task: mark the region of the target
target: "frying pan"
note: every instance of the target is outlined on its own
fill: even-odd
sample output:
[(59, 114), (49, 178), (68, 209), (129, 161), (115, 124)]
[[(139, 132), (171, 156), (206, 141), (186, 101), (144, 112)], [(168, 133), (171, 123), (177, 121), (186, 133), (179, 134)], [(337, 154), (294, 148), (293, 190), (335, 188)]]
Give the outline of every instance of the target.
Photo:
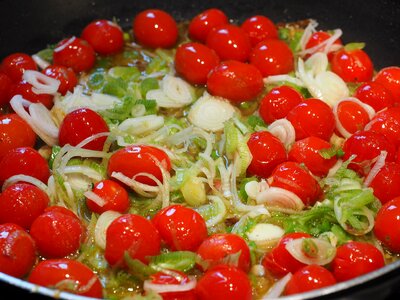
[[(229, 17), (240, 22), (246, 18), (256, 14), (264, 14), (275, 22), (290, 22), (310, 18), (316, 19), (319, 23), (319, 29), (323, 30), (341, 28), (345, 34), (341, 37), (343, 42), (366, 42), (365, 51), (371, 56), (376, 70), (391, 65), (400, 66), (400, 3), (396, 0), (332, 0), (328, 1), (292, 0), (238, 0), (234, 1), (212, 0), (193, 1), (179, 0), (165, 0), (161, 1), (149, 0), (142, 1), (130, 0), (32, 0), (28, 1), (8, 0), (0, 0), (0, 59), (13, 52), (24, 52), (32, 54), (44, 48), (49, 44), (53, 44), (70, 35), (79, 35), (84, 26), (95, 19), (102, 18), (111, 19), (116, 18), (125, 29), (129, 29), (133, 18), (139, 11), (149, 8), (159, 8), (170, 12), (178, 21), (188, 19), (208, 8), (215, 7), (222, 9)], [(389, 299), (400, 298), (400, 260), (378, 270), (352, 280), (319, 290), (284, 298), (289, 299)], [(78, 300), (87, 298), (65, 293), (58, 293), (46, 288), (37, 287), (26, 282), (0, 273), (0, 290), (3, 295), (10, 294), (12, 299), (47, 299), (54, 298)]]

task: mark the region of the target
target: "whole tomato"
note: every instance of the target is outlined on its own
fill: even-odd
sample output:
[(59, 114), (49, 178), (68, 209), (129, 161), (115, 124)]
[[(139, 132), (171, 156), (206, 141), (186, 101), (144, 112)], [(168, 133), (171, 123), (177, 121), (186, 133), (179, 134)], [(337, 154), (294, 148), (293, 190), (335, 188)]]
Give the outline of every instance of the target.
[(25, 53), (21, 53), (17, 52), (19, 53), (14, 53), (7, 56), (2, 60), (0, 67), (1, 71), (7, 75), (11, 79), (15, 82), (21, 81), (23, 73), (27, 70), (37, 70), (37, 66), (31, 56)]
[(366, 52), (360, 49), (352, 50), (347, 50), (344, 48), (334, 53), (331, 60), (331, 67), (332, 71), (342, 78), (346, 82), (364, 82), (372, 80), (374, 68), (373, 64), (370, 58)]
[(227, 17), (224, 12), (219, 9), (215, 8), (210, 8), (200, 13), (193, 18), (190, 22), (188, 30), (190, 39), (196, 40), (200, 42), (205, 43), (208, 35), (211, 30), (216, 27), (230, 23)]
[(338, 103), (335, 117), (337, 122), (340, 123), (344, 130), (348, 132), (349, 134), (353, 134), (358, 131), (364, 129), (364, 128), (370, 120), (369, 114), (363, 106), (356, 102), (344, 99)]
[(60, 81), (60, 85), (58, 89), (58, 91), (61, 95), (65, 95), (68, 91), (72, 92), (75, 86), (77, 85), (78, 81), (77, 77), (75, 73), (72, 68), (67, 67), (58, 65), (50, 65), (41, 72), (52, 78), (54, 78)]
[(400, 184), (400, 164), (392, 162), (387, 162), (379, 171), (375, 176), (369, 185), (373, 190), (374, 195), (379, 199), (382, 204), (384, 204), (396, 197), (400, 196), (400, 192), (398, 188), (397, 188)]
[(400, 145), (400, 107), (391, 107), (379, 112), (375, 115), (371, 121), (365, 128), (366, 130), (373, 131), (380, 134), (385, 136), (385, 137), (398, 148)]
[(394, 99), (394, 103), (397, 107), (398, 106), (400, 105), (400, 67), (394, 66), (390, 66), (382, 69), (374, 76), (373, 81), (378, 83), (382, 85), (388, 90), (389, 90), (392, 95)]
[(361, 101), (373, 107), (377, 113), (385, 108), (392, 107), (394, 104), (394, 98), (391, 93), (389, 89), (388, 89), (383, 85), (375, 81), (372, 81), (361, 84), (356, 90), (354, 96)]
[(278, 39), (278, 32), (276, 27), (274, 23), (268, 17), (261, 15), (256, 15), (246, 19), (242, 24), (241, 28), (249, 35), (251, 43), (253, 47), (260, 42), (267, 39)]

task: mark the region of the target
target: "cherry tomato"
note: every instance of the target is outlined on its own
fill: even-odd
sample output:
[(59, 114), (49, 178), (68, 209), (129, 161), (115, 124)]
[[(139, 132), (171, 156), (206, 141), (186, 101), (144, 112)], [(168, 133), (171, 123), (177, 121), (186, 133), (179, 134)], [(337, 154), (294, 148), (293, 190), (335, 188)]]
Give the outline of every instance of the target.
[(30, 229), (30, 233), (36, 244), (39, 252), (41, 255), (47, 258), (60, 258), (75, 253), (80, 247), (85, 238), (85, 228), (78, 217), (69, 213), (65, 213), (59, 210), (44, 210), (46, 211), (36, 218), (32, 224)]
[(286, 117), (290, 110), (305, 100), (303, 97), (297, 90), (288, 86), (280, 86), (273, 89), (266, 94), (262, 99), (260, 103), (259, 110), (260, 115), (264, 121), (268, 124), (273, 122), (276, 120)]
[(202, 216), (194, 210), (180, 205), (171, 205), (159, 211), (154, 217), (152, 221), (159, 232), (163, 240), (172, 251), (188, 250), (189, 251), (196, 251), (199, 246), (208, 236), (206, 224)]
[(369, 185), (373, 190), (374, 195), (380, 200), (382, 204), (384, 204), (394, 198), (400, 196), (400, 190), (394, 187), (400, 186), (400, 164), (392, 162), (388, 162), (383, 166), (375, 176)]
[(30, 272), (36, 260), (36, 250), (34, 242), (30, 235), (21, 227), (12, 223), (0, 224), (0, 272), (16, 277), (21, 278)]
[[(160, 285), (161, 290), (163, 285), (185, 285), (190, 283), (191, 279), (184, 273), (180, 271), (174, 270), (169, 270), (173, 274), (163, 272), (161, 271), (154, 274), (150, 276), (151, 284), (155, 284)], [(196, 300), (195, 288), (183, 291), (159, 292), (158, 293), (162, 298), (164, 300)]]
[(196, 286), (196, 296), (200, 300), (228, 299), (233, 300), (252, 300), (252, 291), (251, 284), (246, 274), (239, 268), (231, 266), (219, 265), (209, 270), (201, 277)]
[(304, 233), (290, 233), (284, 235), (280, 240), (277, 246), (274, 247), (271, 252), (270, 252), (264, 256), (261, 263), (265, 268), (267, 270), (275, 276), (282, 277), (288, 273), (294, 273), (306, 265), (296, 259), (287, 251), (286, 246), (287, 243), (295, 239), (304, 238), (310, 238), (311, 235)]
[(220, 60), (215, 51), (202, 44), (194, 42), (190, 42), (188, 43), (182, 44), (177, 48), (175, 56), (175, 68), (178, 74), (184, 77), (189, 83), (203, 85), (207, 83), (207, 79), (209, 72), (219, 64)]
[(16, 114), (14, 113), (10, 114), (0, 115), (0, 162), (5, 153), (13, 148), (24, 147), (34, 147), (36, 140), (36, 134), (26, 122)]
[(370, 58), (366, 52), (360, 49), (348, 51), (341, 49), (334, 53), (331, 60), (331, 67), (332, 71), (342, 78), (346, 82), (363, 82), (372, 80), (373, 73), (374, 69), (373, 64)]
[(371, 121), (366, 128), (367, 130), (376, 132), (383, 135), (392, 143), (396, 146), (400, 146), (400, 107), (391, 107), (378, 113), (377, 113)]
[(321, 266), (317, 265), (308, 265), (294, 273), (292, 277), (287, 284), (285, 288), (284, 295), (290, 295), (300, 293), (322, 288), (328, 286), (336, 284), (336, 280), (332, 273), (325, 268)]
[(37, 94), (32, 90), (32, 86), (29, 82), (21, 81), (13, 86), (12, 92), (12, 96), (16, 95), (20, 95), (25, 99), (33, 103), (42, 103), (46, 108), (51, 109), (54, 103), (53, 100), (53, 95), (47, 94)]
[(306, 100), (295, 107), (288, 113), (287, 118), (292, 124), (294, 126), (297, 140), (303, 139), (309, 136), (315, 136), (328, 141), (334, 132), (335, 126), (335, 121), (333, 113), (329, 105), (321, 100), (312, 98)]
[[(159, 181), (163, 182), (163, 178), (159, 163), (168, 173), (171, 169), (171, 163), (167, 154), (163, 151), (152, 146), (144, 145), (130, 145), (113, 153), (109, 160), (107, 171), (109, 177), (114, 172), (120, 172), (131, 179), (139, 173), (148, 173), (156, 177)], [(155, 181), (145, 176), (139, 175), (134, 179), (142, 183), (150, 185), (156, 185)]]
[(78, 81), (77, 77), (73, 69), (68, 67), (56, 65), (50, 65), (41, 72), (52, 78), (54, 78), (60, 81), (60, 85), (58, 89), (58, 91), (61, 95), (65, 95), (68, 91), (72, 92), (75, 86), (77, 85)]
[(362, 275), (380, 268), (385, 265), (383, 254), (372, 244), (364, 242), (351, 241), (337, 248), (336, 256), (332, 262), (332, 266), (333, 274), (338, 282), (345, 281)]
[(252, 155), (252, 161), (246, 171), (251, 175), (255, 175), (264, 178), (268, 178), (275, 167), (279, 164), (287, 160), (287, 155), (286, 150), (284, 146), (279, 139), (267, 131), (261, 131), (252, 133), (247, 143), (247, 144)]
[(382, 85), (387, 89), (389, 90), (392, 95), (393, 96), (395, 105), (398, 106), (400, 105), (400, 67), (392, 66), (381, 69), (377, 74), (376, 74), (373, 80), (373, 81), (378, 83)]
[(252, 50), (250, 57), (250, 63), (259, 69), (263, 76), (266, 77), (271, 75), (286, 74), (294, 69), (294, 57), (292, 52), (288, 45), (284, 42), (280, 40), (276, 39), (267, 39), (257, 44)]
[(9, 76), (2, 72), (0, 72), (0, 107), (6, 106), (9, 102), (11, 98), (13, 85), (13, 82)]
[(50, 259), (42, 261), (33, 269), (29, 276), (28, 281), (34, 284), (41, 286), (52, 288), (84, 296), (96, 298), (102, 298), (103, 296), (102, 286), (100, 281), (97, 276), (89, 267), (78, 261), (66, 258), (60, 259)]
[(188, 29), (190, 38), (204, 43), (206, 42), (206, 39), (209, 33), (213, 28), (223, 25), (228, 24), (229, 21), (227, 17), (224, 12), (218, 9), (214, 8), (210, 8), (202, 12), (194, 17), (191, 21)]
[(124, 43), (123, 32), (121, 28), (116, 24), (108, 20), (98, 20), (90, 23), (83, 29), (81, 37), (87, 41), (93, 48), (96, 52), (102, 55), (110, 55), (115, 54), (121, 51), (123, 47)]
[(371, 131), (367, 131), (363, 130), (358, 132), (354, 134), (344, 142), (343, 146), (343, 150), (345, 153), (343, 157), (344, 161), (348, 160), (352, 155), (356, 156), (348, 166), (350, 168), (356, 171), (361, 175), (366, 175), (371, 167), (372, 162), (376, 157), (380, 155), (381, 151), (387, 151), (387, 155), (386, 160), (388, 162), (394, 161), (395, 157), (396, 150), (394, 145), (387, 140), (384, 136), (378, 133)]
[(322, 194), (322, 191), (317, 180), (313, 177), (307, 169), (301, 167), (300, 163), (292, 162), (288, 161), (280, 164), (275, 168), (271, 175), (272, 181), (270, 186), (282, 188), (292, 192), (298, 196), (303, 202), (307, 206), (312, 206), (319, 199)]
[(206, 45), (212, 49), (217, 53), (221, 60), (235, 60), (243, 62), (247, 61), (250, 55), (251, 49), (251, 45), (249, 37), (246, 32), (239, 27), (235, 25), (230, 24), (226, 24), (216, 27), (210, 31), (207, 37), (206, 41)]
[(400, 253), (400, 197), (396, 197), (391, 200), (383, 205), (380, 209), (375, 219), (374, 232), (375, 235), (380, 242), (391, 251), (395, 253)]
[(9, 76), (14, 82), (18, 82), (22, 80), (22, 76), (25, 70), (37, 70), (36, 64), (30, 55), (23, 53), (13, 53), (4, 58), (1, 64), (0, 68), (2, 72)]
[(0, 186), (7, 179), (11, 176), (21, 174), (31, 176), (37, 178), (46, 184), (50, 174), (49, 168), (46, 160), (40, 155), (38, 151), (30, 147), (21, 147), (17, 148), (14, 148), (10, 150), (4, 155), (0, 161)]
[(262, 76), (258, 69), (251, 65), (237, 61), (231, 60), (221, 63), (210, 72), (207, 81), (207, 89), (210, 94), (226, 98), (234, 103), (238, 103), (252, 100), (262, 92), (264, 85)]
[(354, 96), (361, 101), (373, 107), (376, 112), (378, 112), (385, 108), (392, 107), (394, 104), (394, 99), (390, 91), (381, 84), (375, 81), (372, 81), (361, 84), (356, 90)]
[[(331, 37), (331, 34), (327, 33), (329, 32), (321, 31), (316, 31), (318, 32), (314, 32), (309, 39), (306, 44), (305, 49), (309, 49), (315, 47), (319, 45)], [(338, 39), (332, 44), (335, 45), (342, 45), (342, 43), (340, 39)], [(331, 60), (333, 56), (333, 52), (331, 51), (329, 51), (328, 56), (329, 61)]]
[(241, 28), (249, 35), (251, 43), (253, 47), (260, 42), (269, 39), (278, 39), (278, 33), (277, 29), (275, 25), (268, 17), (261, 15), (256, 15), (247, 19), (242, 23)]
[(149, 9), (139, 13), (133, 20), (133, 32), (136, 39), (138, 43), (144, 46), (152, 48), (169, 48), (175, 45), (178, 37), (178, 30), (177, 23), (170, 14), (162, 10), (156, 9)]
[(54, 64), (72, 68), (76, 73), (83, 71), (89, 71), (94, 65), (96, 56), (93, 48), (86, 40), (73, 36), (73, 37), (65, 39), (59, 42), (54, 50), (53, 59)]
[[(222, 233), (220, 234), (214, 234), (210, 236), (205, 240), (201, 244), (196, 253), (211, 267), (219, 264), (223, 264), (223, 259), (230, 255), (234, 255), (240, 253), (237, 267), (247, 273), (250, 268), (250, 251), (248, 246), (245, 240), (241, 237), (239, 235), (226, 233), (227, 234)], [(204, 268), (201, 265), (200, 268)]]
[(325, 140), (312, 136), (311, 136), (304, 139), (296, 141), (292, 146), (288, 154), (288, 160), (300, 163), (304, 163), (307, 168), (316, 176), (323, 177), (327, 175), (330, 169), (334, 166), (337, 161), (336, 155), (328, 159), (324, 158), (321, 154), (321, 151), (326, 150), (331, 148), (331, 144)]
[[(60, 147), (68, 144), (75, 146), (84, 140), (96, 134), (109, 132), (108, 126), (102, 117), (96, 112), (87, 108), (79, 108), (67, 114), (60, 125), (59, 136), (59, 141)], [(82, 148), (101, 151), (106, 140), (106, 135), (95, 139), (82, 147)]]
[(141, 216), (133, 214), (127, 214), (119, 217), (111, 223), (106, 232), (106, 240), (105, 257), (108, 263), (112, 266), (125, 267), (124, 254), (126, 251), (132, 259), (137, 259), (145, 263), (148, 263), (148, 257), (158, 255), (160, 251), (161, 243), (160, 235), (154, 225), (147, 219)]
[(47, 194), (39, 188), (33, 185), (25, 183), (16, 183), (6, 188), (0, 196), (0, 223), (14, 223), (26, 229), (29, 229), (32, 223), (44, 210), (49, 204), (50, 200)]
[(365, 126), (370, 120), (369, 116), (367, 112), (364, 107), (363, 107), (358, 103), (348, 100), (342, 100), (337, 106), (337, 112), (336, 119), (337, 117), (337, 122), (341, 124), (344, 129), (351, 134), (352, 134), (360, 130), (364, 129)]
[(130, 205), (128, 194), (124, 187), (114, 181), (108, 179), (97, 182), (91, 191), (104, 200), (104, 205), (100, 205), (96, 202), (89, 198), (86, 198), (86, 203), (89, 209), (94, 212), (100, 214), (106, 211), (111, 210), (123, 213), (129, 209)]

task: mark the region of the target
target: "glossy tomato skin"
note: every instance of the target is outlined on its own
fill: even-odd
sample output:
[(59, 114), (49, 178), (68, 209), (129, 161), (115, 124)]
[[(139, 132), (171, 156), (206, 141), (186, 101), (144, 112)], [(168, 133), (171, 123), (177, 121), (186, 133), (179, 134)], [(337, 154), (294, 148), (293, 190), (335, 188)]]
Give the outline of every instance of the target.
[(294, 66), (294, 57), (292, 52), (288, 45), (284, 42), (278, 39), (268, 39), (261, 42), (254, 46), (250, 55), (250, 63), (258, 68), (264, 77), (281, 74), (286, 74), (293, 70)]
[(102, 20), (97, 20), (90, 23), (83, 29), (81, 36), (84, 39), (91, 45), (96, 52), (102, 55), (112, 55), (117, 53), (121, 51), (123, 47), (124, 43), (123, 32), (121, 28), (116, 24), (108, 20), (100, 19)]
[(208, 47), (202, 44), (195, 42), (190, 42), (188, 43), (182, 44), (177, 48), (175, 56), (175, 68), (178, 74), (182, 76), (189, 82), (193, 84), (203, 85), (207, 83), (208, 73), (209, 75), (210, 71), (218, 65), (220, 61), (218, 56), (215, 51)]
[[(34, 268), (29, 276), (28, 281), (36, 285), (52, 288), (56, 288), (68, 292), (84, 296), (96, 298), (102, 298), (103, 296), (102, 286), (100, 281), (97, 276), (89, 267), (78, 261), (66, 258), (60, 259), (50, 259), (42, 261)], [(70, 284), (64, 283), (66, 281), (71, 281)], [(77, 286), (73, 288), (76, 284)]]
[(11, 93), (13, 86), (13, 82), (11, 78), (7, 75), (4, 73), (0, 71), (0, 107), (3, 107), (10, 103), (9, 102), (11, 98)]
[(155, 48), (169, 48), (175, 45), (178, 37), (178, 30), (177, 23), (170, 14), (162, 10), (156, 9), (149, 9), (141, 12), (134, 18), (133, 23), (133, 32), (136, 40), (140, 44), (146, 47)]
[[(131, 178), (138, 174), (143, 172), (151, 174), (162, 182), (163, 178), (158, 162), (168, 173), (171, 169), (171, 163), (167, 154), (163, 151), (152, 146), (144, 145), (130, 145), (113, 153), (109, 160), (107, 170), (108, 176), (111, 176), (112, 172), (121, 172), (127, 177)], [(142, 183), (152, 185), (156, 185), (155, 181), (145, 176), (138, 176), (134, 179)]]
[(60, 85), (58, 89), (58, 91), (61, 95), (65, 95), (68, 91), (72, 92), (75, 86), (77, 85), (78, 81), (77, 77), (75, 73), (72, 68), (67, 67), (59, 65), (50, 65), (42, 71), (42, 73), (52, 78), (56, 79), (60, 81)]
[[(79, 108), (67, 114), (60, 125), (59, 136), (59, 141), (60, 147), (68, 144), (75, 146), (87, 138), (96, 134), (109, 132), (108, 126), (102, 117), (96, 112), (88, 108)], [(106, 136), (102, 136), (86, 144), (82, 148), (101, 151), (106, 140)]]
[(25, 183), (16, 183), (7, 187), (0, 196), (0, 223), (14, 223), (26, 229), (29, 229), (32, 223), (44, 210), (49, 204), (50, 200), (47, 194), (39, 188), (33, 185)]
[(396, 197), (400, 196), (400, 192), (398, 188), (400, 185), (400, 164), (392, 162), (387, 162), (379, 171), (369, 185), (373, 190), (374, 195), (379, 199), (382, 204), (384, 204)]
[(385, 265), (383, 254), (372, 244), (364, 242), (351, 241), (337, 248), (336, 256), (332, 262), (332, 270), (335, 277), (338, 282), (349, 280), (380, 268)]
[(252, 300), (252, 290), (250, 282), (246, 274), (241, 269), (231, 266), (219, 265), (209, 270), (201, 277), (196, 286), (196, 295), (199, 300), (229, 299), (234, 300)]
[[(222, 233), (220, 234), (213, 234), (203, 241), (197, 251), (197, 253), (210, 267), (221, 264), (223, 259), (227, 256), (236, 254), (240, 252), (238, 263), (238, 268), (247, 273), (250, 268), (250, 251), (248, 246), (245, 240), (241, 237), (239, 235), (227, 233)], [(202, 269), (204, 267), (198, 266)]]
[(308, 265), (294, 273), (292, 277), (287, 284), (285, 288), (284, 294), (289, 295), (301, 293), (322, 288), (328, 286), (333, 285), (337, 282), (332, 273), (325, 268), (321, 266), (317, 265)]
[(34, 177), (45, 183), (46, 183), (50, 175), (50, 171), (46, 160), (40, 155), (38, 151), (30, 147), (20, 147), (18, 148), (14, 148), (8, 151), (3, 157), (0, 161), (0, 184), (2, 184), (5, 180), (14, 175), (22, 174)]
[(32, 89), (32, 85), (29, 83), (24, 81), (20, 81), (22, 82), (17, 83), (13, 86), (12, 93), (13, 97), (15, 95), (20, 95), (25, 99), (33, 103), (42, 103), (46, 108), (51, 109), (54, 103), (53, 100), (53, 95), (47, 94), (38, 94), (34, 93)]
[(0, 272), (16, 277), (21, 278), (30, 272), (36, 261), (36, 249), (34, 241), (28, 233), (21, 227), (12, 223), (0, 224)]
[(252, 100), (260, 94), (264, 86), (262, 76), (258, 69), (251, 65), (237, 61), (231, 60), (222, 62), (218, 65), (209, 73), (207, 83), (207, 89), (210, 94), (228, 99), (229, 100), (234, 103), (238, 103)]
[(226, 24), (214, 28), (208, 35), (206, 41), (207, 46), (215, 51), (222, 61), (227, 60), (236, 60), (242, 62), (246, 62), (249, 58), (251, 50), (251, 45), (249, 37), (246, 32), (239, 27), (235, 25), (230, 24)]
[(364, 103), (370, 105), (377, 112), (378, 112), (385, 108), (392, 107), (394, 104), (394, 98), (389, 90), (379, 83), (374, 81), (370, 81), (362, 84), (356, 89), (354, 96), (355, 97)]
[(249, 35), (251, 43), (253, 47), (260, 42), (269, 39), (278, 39), (278, 32), (274, 23), (268, 17), (261, 15), (256, 15), (246, 19), (242, 24), (241, 28)]
[(332, 57), (331, 64), (332, 71), (342, 78), (346, 82), (364, 82), (372, 80), (373, 74), (374, 69), (373, 64), (370, 58), (366, 52), (360, 49), (348, 51), (341, 49), (334, 53)]
[(367, 112), (364, 107), (363, 107), (358, 103), (352, 101), (348, 101), (344, 100), (337, 105), (337, 115), (335, 116), (345, 130), (351, 134), (353, 134), (358, 131), (363, 129), (370, 120), (370, 118)]
[(383, 85), (385, 88), (389, 90), (392, 95), (394, 99), (395, 106), (399, 106), (400, 104), (400, 67), (394, 66), (390, 66), (380, 70), (375, 76), (373, 80), (373, 81)]
[(36, 64), (30, 55), (23, 53), (13, 53), (4, 58), (2, 62), (0, 67), (1, 71), (5, 73), (11, 79), (15, 82), (21, 81), (23, 73), (27, 70), (37, 70)]
[(264, 178), (268, 178), (275, 167), (281, 163), (287, 160), (287, 155), (286, 150), (284, 146), (280, 140), (267, 131), (260, 131), (258, 132), (252, 133), (247, 143), (247, 144), (252, 155), (252, 160), (247, 170), (250, 175), (255, 175)]
[(377, 238), (386, 248), (395, 253), (400, 253), (400, 197), (396, 197), (391, 200), (385, 203), (380, 209), (375, 219), (374, 233)]
[(315, 136), (328, 141), (334, 132), (335, 125), (335, 121), (333, 113), (329, 105), (321, 100), (312, 98), (306, 100), (295, 107), (288, 113), (287, 118), (292, 124), (295, 129), (296, 137), (296, 141), (310, 136)]
[(13, 148), (24, 147), (34, 147), (36, 140), (36, 135), (29, 125), (20, 117), (15, 113), (0, 115), (0, 162), (5, 153)]
[(287, 86), (282, 86), (271, 89), (263, 98), (260, 103), (259, 109), (259, 113), (262, 119), (268, 124), (269, 124), (279, 119), (285, 118), (291, 109), (292, 109), (299, 104), (304, 101), (303, 97), (298, 91), (291, 87)]
[(108, 263), (113, 266), (125, 267), (124, 254), (127, 251), (129, 255), (132, 259), (137, 259), (145, 263), (148, 263), (148, 257), (158, 255), (161, 248), (161, 238), (155, 226), (147, 219), (141, 216), (133, 214), (126, 214), (117, 218), (111, 223), (106, 232), (106, 240), (105, 257)]
[[(161, 271), (154, 274), (150, 276), (151, 283), (155, 284), (164, 285), (169, 285), (173, 284), (174, 285), (185, 284), (189, 283), (191, 279), (184, 273), (180, 271), (174, 270), (169, 270), (178, 276), (173, 276)], [(196, 300), (195, 289), (179, 292), (167, 292), (159, 293), (163, 300)]]
[(84, 71), (89, 71), (94, 65), (96, 56), (95, 52), (90, 44), (85, 40), (74, 36), (74, 37), (64, 39), (58, 43), (54, 51), (53, 58), (53, 63), (56, 65), (60, 65), (71, 68), (77, 73)]
[(367, 130), (376, 132), (383, 135), (392, 143), (398, 148), (400, 145), (400, 107), (391, 107), (387, 109), (376, 114), (366, 128)]
[(119, 212), (124, 213), (128, 210), (130, 206), (130, 202), (129, 198), (128, 193), (125, 188), (116, 182), (111, 180), (106, 179), (96, 183), (93, 187), (92, 192), (103, 199), (106, 203), (102, 206), (98, 205), (97, 203), (86, 197), (86, 203), (89, 209), (93, 212), (100, 214), (106, 211), (111, 210)]
[(318, 137), (311, 136), (300, 140), (296, 141), (292, 146), (288, 154), (288, 160), (293, 161), (300, 163), (304, 163), (307, 168), (316, 176), (323, 177), (327, 175), (330, 169), (334, 166), (337, 161), (336, 155), (328, 159), (323, 158), (320, 152), (331, 148), (332, 147), (330, 143)]
[(159, 211), (152, 220), (152, 222), (160, 234), (163, 240), (172, 251), (196, 251), (202, 242), (208, 237), (207, 226), (202, 216), (194, 210), (180, 205), (171, 205)]
[(194, 17), (191, 21), (188, 29), (189, 33), (189, 37), (194, 40), (204, 43), (206, 42), (206, 39), (209, 33), (213, 28), (223, 25), (228, 24), (229, 20), (225, 13), (219, 9), (215, 8), (211, 8), (202, 12)]

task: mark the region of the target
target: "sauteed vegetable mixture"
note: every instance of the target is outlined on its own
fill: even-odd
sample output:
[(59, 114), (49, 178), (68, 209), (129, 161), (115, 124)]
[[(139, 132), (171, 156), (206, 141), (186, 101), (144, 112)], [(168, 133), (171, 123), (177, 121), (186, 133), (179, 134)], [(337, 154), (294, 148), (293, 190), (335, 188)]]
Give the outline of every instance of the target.
[(363, 42), (343, 44), (342, 29), (320, 30), (316, 20), (304, 20), (294, 23), (273, 23), (268, 16), (255, 15), (242, 22), (233, 22), (222, 10), (211, 8), (184, 22), (177, 22), (168, 12), (156, 9), (143, 11), (133, 17), (132, 27), (121, 29), (116, 20), (93, 20), (79, 35), (67, 37), (35, 54), (13, 53), (2, 60), (0, 70), (0, 185), (0, 271), (38, 285), (91, 297), (113, 299), (264, 299), (305, 292), (348, 280), (380, 268), (397, 259), (400, 245), (400, 68), (392, 65), (376, 71)]

